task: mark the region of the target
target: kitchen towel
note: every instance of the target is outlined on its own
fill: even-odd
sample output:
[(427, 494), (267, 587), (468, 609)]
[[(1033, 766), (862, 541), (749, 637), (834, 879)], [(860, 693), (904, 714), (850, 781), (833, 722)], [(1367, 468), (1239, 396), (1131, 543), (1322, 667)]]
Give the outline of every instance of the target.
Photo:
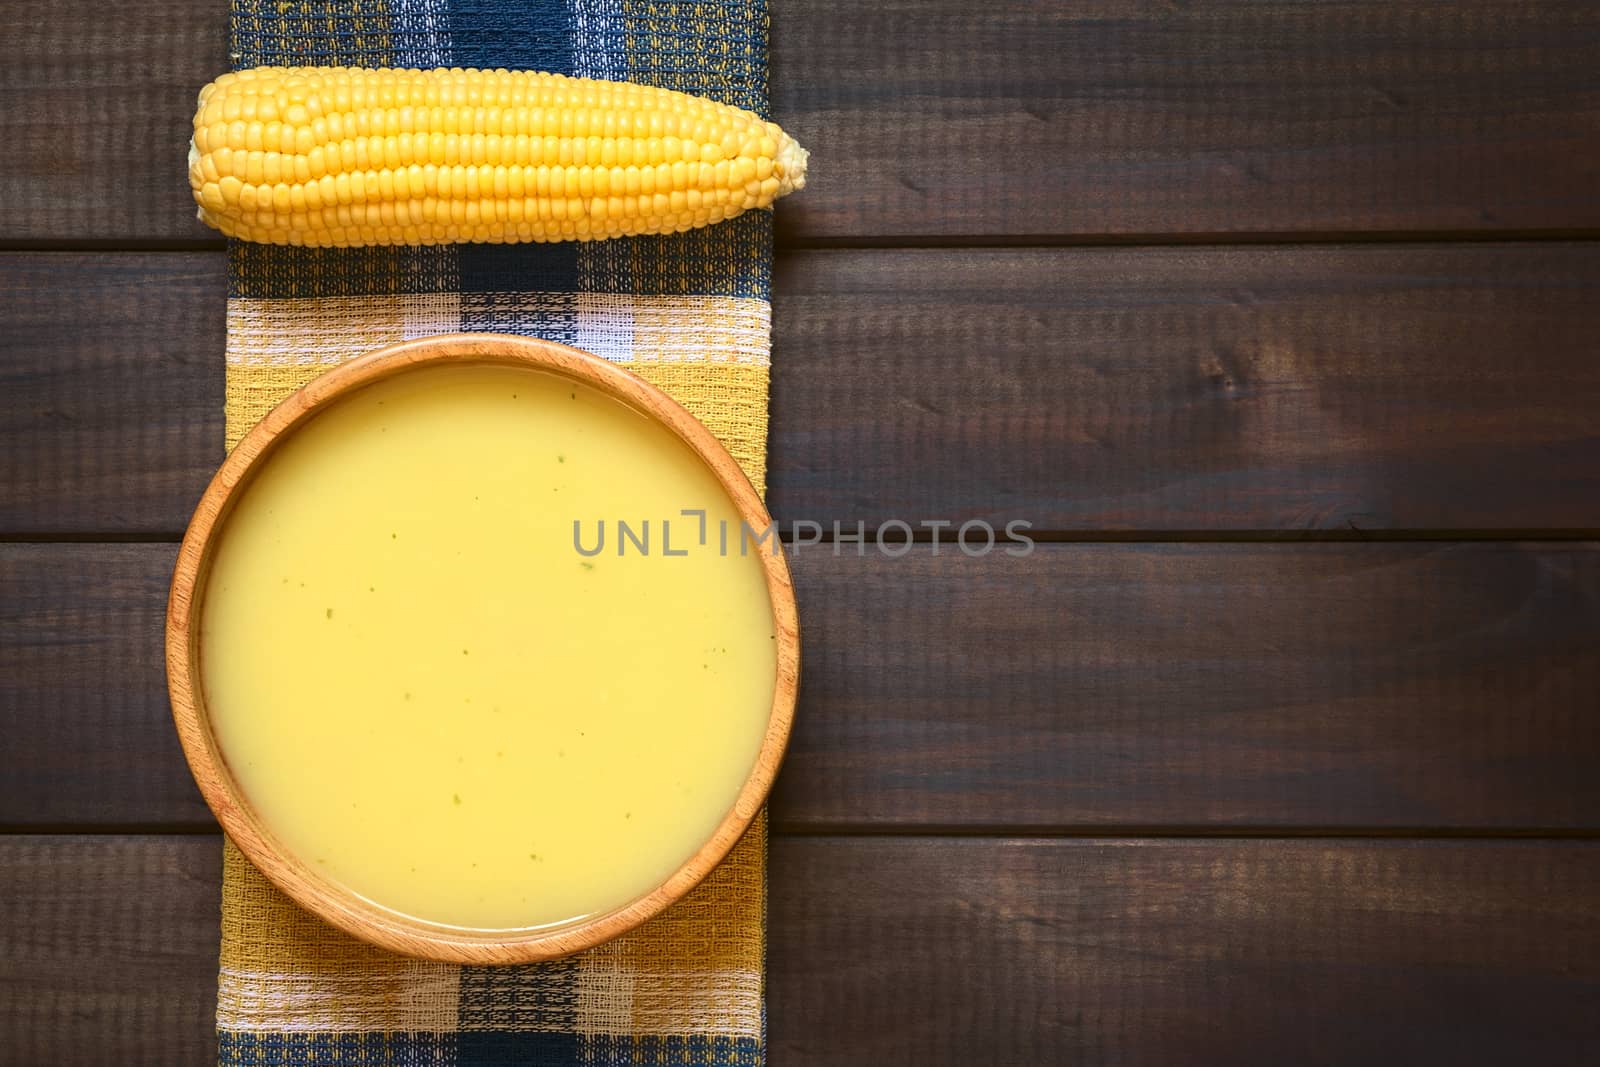
[[(367, 946), (312, 918), (283, 896), (230, 844), (225, 851), (218, 1009), (219, 1058), (224, 1067), (301, 1064), (343, 1067), (482, 1067), (489, 1065), (758, 1065), (764, 1063), (765, 815), (694, 893), (641, 930), (588, 952), (548, 964), (493, 968), (414, 961)], [(226, 357), (226, 422), (228, 447), (284, 396), (332, 366), (398, 340), (464, 330), (534, 335), (573, 345), (624, 366), (673, 395), (718, 435), (758, 488), (763, 487), (770, 343), (771, 214), (756, 212), (692, 233), (579, 244), (313, 250), (230, 243)], [(235, 68), (267, 65), (434, 66), (534, 69), (644, 83), (704, 95), (766, 115), (766, 0), (232, 0), (230, 60)]]

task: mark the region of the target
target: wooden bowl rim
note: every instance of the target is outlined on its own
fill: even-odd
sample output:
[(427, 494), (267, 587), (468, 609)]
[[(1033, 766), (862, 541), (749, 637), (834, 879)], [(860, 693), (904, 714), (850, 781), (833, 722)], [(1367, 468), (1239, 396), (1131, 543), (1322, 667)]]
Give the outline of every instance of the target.
[(481, 363), (516, 365), (569, 377), (603, 392), (667, 427), (707, 465), (753, 530), (765, 529), (771, 520), (762, 500), (727, 449), (699, 420), (661, 390), (616, 365), (572, 347), (540, 339), (508, 335), (456, 333), (393, 344), (333, 368), (288, 396), (251, 429), (225, 459), (198, 503), (179, 550), (169, 598), (166, 625), (166, 669), (174, 721), (187, 760), (203, 796), (226, 833), (264, 874), (299, 905), (348, 933), (386, 949), (411, 956), (454, 963), (511, 964), (554, 959), (593, 947), (641, 925), (686, 895), (721, 861), (750, 825), (769, 792), (789, 739), (798, 688), (799, 634), (792, 583), (784, 551), (757, 552), (763, 562), (777, 642), (777, 666), (767, 728), (753, 766), (730, 810), (704, 845), (654, 890), (622, 907), (567, 924), (521, 930), (473, 930), (427, 922), (386, 909), (317, 874), (278, 841), (251, 810), (229, 772), (205, 716), (199, 676), (198, 619), (213, 544), (238, 493), (276, 442), (336, 401), (379, 380), (429, 365)]

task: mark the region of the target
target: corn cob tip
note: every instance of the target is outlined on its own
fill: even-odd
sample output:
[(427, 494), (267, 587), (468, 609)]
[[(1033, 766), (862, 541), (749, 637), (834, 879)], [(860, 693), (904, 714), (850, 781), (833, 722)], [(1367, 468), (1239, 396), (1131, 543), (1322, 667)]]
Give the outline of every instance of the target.
[(206, 212), (202, 198), (202, 185), (199, 180), (201, 174), (200, 167), (201, 153), (192, 138), (189, 144), (187, 160), (191, 189), (197, 205), (196, 217), (203, 223), (207, 225), (214, 225)]
[(775, 168), (780, 180), (778, 197), (804, 188), (806, 183), (806, 174), (809, 152), (787, 134), (780, 133), (778, 149), (775, 160)]

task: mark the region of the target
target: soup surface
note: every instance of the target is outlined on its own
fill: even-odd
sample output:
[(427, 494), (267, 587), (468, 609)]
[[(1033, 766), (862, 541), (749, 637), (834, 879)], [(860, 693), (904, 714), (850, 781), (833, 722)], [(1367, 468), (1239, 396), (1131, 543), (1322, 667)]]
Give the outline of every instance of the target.
[(774, 688), (776, 647), (759, 546), (745, 545), (736, 508), (698, 456), (670, 432), (603, 394), (556, 375), (508, 366), (464, 365), (409, 370), (353, 394), (281, 440), (243, 492), (224, 526), (204, 592), (200, 652), (207, 710), (227, 766), (272, 834), (316, 871), (384, 907), (428, 921), (476, 929), (520, 929), (555, 924), (620, 907), (654, 888), (707, 840), (733, 804), (761, 746)]

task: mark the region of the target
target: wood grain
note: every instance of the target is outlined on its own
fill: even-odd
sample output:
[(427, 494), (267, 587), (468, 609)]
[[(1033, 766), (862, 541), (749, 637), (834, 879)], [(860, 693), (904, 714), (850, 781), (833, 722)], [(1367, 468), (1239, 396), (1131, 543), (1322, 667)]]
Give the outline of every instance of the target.
[(152, 240), (213, 241), (220, 247), (221, 237), (198, 221), (186, 177), (186, 154), (196, 97), (201, 86), (227, 68), (227, 4), (221, 0), (141, 0), (131, 3), (101, 4), (88, 0), (7, 0), (7, 32), (0, 40), (0, 142), (8, 147), (0, 157), (0, 202), (5, 204), (0, 240), (57, 243), (108, 243)]
[(823, 523), (1024, 518), (1043, 530), (1231, 531), (1600, 528), (1600, 244), (1356, 248), (838, 251), (781, 258), (777, 278), (769, 498), (776, 516)]
[(5, 904), (0, 930), (0, 1062), (30, 1067), (50, 1064), (77, 1067), (210, 1067), (216, 1063), (214, 1022), (219, 942), (220, 838), (155, 836), (42, 836), (0, 835), (0, 898)]
[[(1600, 724), (1592, 712), (1600, 681), (1600, 545), (1576, 544), (1040, 545), (1030, 557), (969, 559), (947, 544), (936, 558), (925, 544), (899, 560), (806, 548), (793, 563), (806, 650), (794, 735), (773, 801), (775, 825), (788, 830), (983, 828), (1042, 830), (1136, 827), (1209, 830), (1324, 827), (1585, 830), (1600, 828)], [(0, 726), (14, 753), (0, 776), (0, 826), (206, 825), (173, 737), (160, 670), (160, 623), (173, 549), (167, 546), (15, 545), (0, 547), (0, 626), (11, 638), (0, 650)]]
[(0, 760), (0, 825), (15, 827), (95, 825), (212, 827), (213, 821), (188, 773), (167, 705), (162, 640), (165, 607), (176, 545), (23, 545), (0, 545), (0, 734), (6, 754)]
[[(975, 5), (962, 0), (791, 0), (771, 5), (773, 115), (814, 153), (810, 184), (778, 212), (784, 241), (1313, 233), (1570, 231), (1600, 227), (1594, 189), (1600, 178), (1600, 9), (1584, 0), (1515, 4), (1499, 0), (1357, 0), (1312, 4), (1283, 0), (1219, 0), (1199, 5), (1122, 0), (1066, 5), (1013, 0)], [(86, 0), (23, 0), (0, 47), (0, 136), (1, 240), (61, 242), (214, 241), (195, 218), (183, 173), (195, 91), (226, 67), (225, 6), (218, 0), (152, 0), (111, 6)]]
[[(1600, 244), (1162, 249), (809, 251), (779, 257), (775, 317), (769, 501), (778, 517), (823, 523), (1026, 518), (1039, 530), (1275, 531), (1600, 529), (1600, 274)], [(148, 534), (180, 531), (220, 457), (224, 270), (220, 253), (0, 256), (0, 315), (18, 326), (0, 340), (12, 397), (0, 417), (10, 447), (0, 453), (0, 533)]]
[(794, 565), (808, 652), (796, 732), (773, 806), (779, 825), (822, 828), (1017, 827), (1594, 827), (1600, 824), (1600, 722), (1593, 713), (1600, 686), (1600, 546), (1590, 545), (1041, 545), (1027, 558), (918, 550), (900, 559), (801, 556)]
[(222, 457), (224, 278), (220, 255), (12, 254), (0, 256), (0, 356), (0, 439), (0, 532), (33, 536), (91, 530), (103, 533), (182, 530), (201, 489)]
[(1234, 1065), (1592, 1063), (1600, 1046), (1600, 923), (1593, 905), (1600, 851), (1595, 843), (1239, 842), (807, 839), (775, 841), (772, 853), (769, 976), (771, 1061), (774, 1067), (903, 1064), (1230, 1064)]
[[(1284, 1063), (1588, 1064), (1600, 1044), (1600, 923), (1591, 904), (1600, 869), (1600, 845), (1590, 842), (1194, 841), (777, 837), (771, 844), (770, 1061), (774, 1065), (1065, 1063), (1278, 1065)], [(0, 896), (10, 908), (0, 960), (0, 1062), (198, 1066), (213, 1062), (210, 1028), (216, 978), (218, 841), (210, 837), (0, 837)]]
[(1087, 3), (814, 0), (771, 5), (775, 117), (814, 154), (807, 188), (778, 211), (782, 239), (1064, 237), (1595, 228), (1600, 216), (1593, 190), (1600, 176), (1600, 9), (1585, 0), (1517, 4), (1494, 0), (1345, 0), (1328, 4), (1283, 0), (1208, 0), (1204, 3), (1097, 0)]

